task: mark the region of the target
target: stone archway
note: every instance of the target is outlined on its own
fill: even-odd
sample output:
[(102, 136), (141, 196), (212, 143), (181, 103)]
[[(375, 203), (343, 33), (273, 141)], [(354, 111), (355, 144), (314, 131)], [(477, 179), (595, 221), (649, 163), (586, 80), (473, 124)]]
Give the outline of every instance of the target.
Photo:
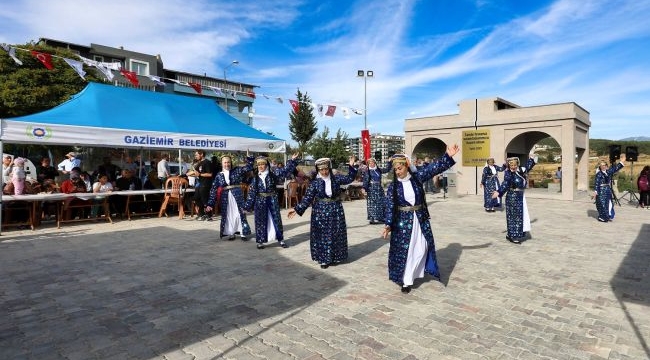
[[(588, 191), (588, 153), (590, 120), (588, 112), (574, 103), (568, 103), (527, 107), (521, 107), (500, 98), (463, 100), (459, 104), (459, 114), (406, 119), (405, 124), (405, 152), (413, 154), (423, 150), (433, 149), (442, 144), (448, 145), (457, 144), (462, 145), (463, 131), (472, 130), (484, 130), (488, 135), (487, 152), (498, 161), (501, 156), (505, 159), (509, 153), (527, 157), (533, 146), (546, 137), (552, 137), (561, 147), (561, 166), (565, 175), (561, 181), (562, 192), (532, 192), (530, 196), (571, 200), (575, 198), (578, 191)], [(479, 185), (482, 166), (463, 164), (460, 156), (448, 175), (455, 180), (455, 187), (450, 189), (450, 195), (478, 195), (480, 191)]]
[(423, 157), (428, 156), (432, 158), (437, 158), (441, 156), (446, 150), (447, 145), (441, 140), (437, 138), (427, 138), (421, 140), (414, 148), (410, 153), (413, 158), (414, 156)]

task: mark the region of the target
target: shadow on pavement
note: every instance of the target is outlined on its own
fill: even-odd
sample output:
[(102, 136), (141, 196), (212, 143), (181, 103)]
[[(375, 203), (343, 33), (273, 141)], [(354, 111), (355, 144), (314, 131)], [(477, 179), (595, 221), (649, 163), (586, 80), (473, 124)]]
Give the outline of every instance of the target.
[(610, 282), (613, 291), (617, 299), (646, 354), (647, 358), (650, 358), (650, 349), (648, 343), (643, 334), (647, 334), (647, 327), (648, 321), (647, 317), (635, 316), (634, 306), (650, 306), (650, 224), (643, 224), (637, 237)]
[(251, 246), (216, 240), (214, 231), (185, 231), (164, 227), (95, 234), (67, 231), (60, 236), (48, 235), (41, 240), (33, 235), (17, 236), (10, 241), (0, 243), (0, 346), (4, 358), (150, 358), (178, 350), (235, 328), (239, 325), (260, 322), (264, 319), (284, 317), (326, 297), (347, 284), (321, 271), (292, 262), (281, 256), (282, 249), (268, 248), (260, 252)]

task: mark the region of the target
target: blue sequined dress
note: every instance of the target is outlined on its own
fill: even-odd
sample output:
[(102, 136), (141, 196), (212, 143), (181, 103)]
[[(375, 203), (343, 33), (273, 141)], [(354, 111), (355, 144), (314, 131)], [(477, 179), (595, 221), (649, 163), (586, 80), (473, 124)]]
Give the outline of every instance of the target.
[[(425, 272), (435, 277), (440, 277), (436, 256), (435, 247), (424, 191), (422, 184), (434, 176), (443, 172), (453, 166), (455, 162), (446, 152), (440, 159), (423, 167), (411, 175), (407, 181), (393, 181), (388, 187), (386, 194), (387, 211), (385, 218), (385, 224), (391, 227), (388, 266), (389, 280), (401, 285), (412, 285), (414, 278), (423, 277)], [(413, 204), (405, 198), (405, 187), (408, 187), (414, 195)], [(410, 264), (417, 264), (415, 267)]]
[(383, 221), (385, 217), (385, 193), (381, 183), (382, 178), (382, 174), (391, 171), (387, 168), (384, 169), (377, 167), (373, 169), (368, 168), (368, 169), (363, 175), (362, 183), (367, 196), (367, 219), (372, 222), (377, 221)]
[[(269, 234), (275, 234), (275, 239), (279, 241), (284, 240), (283, 235), (283, 227), (280, 214), (280, 207), (276, 190), (276, 185), (283, 185), (281, 180), (276, 173), (278, 173), (281, 177), (285, 177), (293, 172), (298, 164), (298, 160), (293, 160), (289, 159), (285, 167), (275, 173), (270, 171), (263, 181), (259, 176), (255, 176), (250, 185), (247, 199), (244, 206), (244, 210), (251, 211), (254, 209), (254, 213), (256, 236), (256, 242), (260, 244), (274, 239), (269, 239)], [(269, 222), (273, 227), (273, 232), (269, 227)]]
[[(225, 176), (226, 171), (218, 173), (213, 182), (207, 204), (210, 207), (215, 208), (217, 197), (218, 189), (222, 187), (220, 198), (221, 219), (220, 228), (220, 237), (232, 235), (239, 231), (242, 236), (247, 236), (251, 234), (251, 228), (247, 221), (246, 216), (243, 210), (244, 202), (244, 195), (241, 186), (245, 179), (248, 172), (252, 171), (253, 157), (248, 157), (246, 165), (233, 168), (228, 172), (228, 180)], [(237, 223), (241, 225), (241, 229), (226, 229), (228, 223)], [(237, 213), (239, 217), (239, 221), (235, 220), (230, 217), (237, 217)], [(232, 210), (231, 205), (237, 208)]]
[(499, 186), (498, 172), (504, 171), (507, 167), (503, 166), (491, 165), (493, 166), (488, 165), (483, 168), (481, 183), (483, 185), (484, 193), (484, 209), (492, 209), (495, 207), (501, 207), (501, 198), (492, 199), (493, 192), (498, 190)]
[(614, 218), (615, 214), (612, 198), (612, 183), (613, 185), (612, 177), (616, 172), (623, 168), (623, 163), (619, 163), (614, 166), (609, 168), (605, 171), (600, 170), (596, 171), (594, 188), (597, 194), (596, 199), (596, 204), (599, 220), (606, 222), (611, 220)]
[(500, 197), (507, 193), (505, 201), (507, 228), (508, 237), (512, 240), (517, 240), (525, 237), (524, 231), (530, 231), (530, 219), (528, 213), (524, 192), (527, 186), (527, 173), (534, 167), (535, 163), (533, 159), (528, 159), (527, 163), (525, 167), (521, 167), (515, 172), (508, 170), (504, 172), (504, 180), (498, 190)]
[(348, 175), (330, 175), (331, 183), (331, 197), (326, 194), (326, 182), (321, 178), (317, 178), (311, 181), (301, 202), (296, 205), (295, 209), (297, 214), (302, 215), (310, 205), (312, 205), (310, 239), (310, 250), (312, 260), (322, 264), (329, 264), (341, 262), (347, 259), (348, 254), (347, 228), (344, 210), (340, 201), (341, 185), (352, 183), (358, 170), (350, 166)]

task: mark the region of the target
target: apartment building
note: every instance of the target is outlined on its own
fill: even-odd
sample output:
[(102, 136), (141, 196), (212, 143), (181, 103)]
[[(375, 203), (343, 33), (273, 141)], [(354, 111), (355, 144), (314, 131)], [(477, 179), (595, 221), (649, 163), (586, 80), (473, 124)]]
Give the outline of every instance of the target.
[[(394, 153), (404, 153), (405, 141), (404, 136), (392, 135), (383, 135), (379, 133), (370, 134), (370, 142), (371, 156), (375, 158), (380, 164), (384, 164)], [(364, 159), (362, 140), (360, 136), (355, 138), (348, 138), (346, 146), (347, 150), (351, 152), (361, 159)]]
[[(142, 90), (211, 98), (232, 116), (244, 123), (252, 126), (253, 119), (254, 89), (258, 86), (208, 76), (164, 68), (163, 61), (160, 54), (155, 55), (147, 54), (125, 49), (121, 47), (117, 48), (97, 44), (81, 45), (48, 38), (40, 38), (39, 43), (48, 46), (67, 49), (85, 58), (99, 62), (112, 63), (119, 63), (119, 68), (136, 73), (139, 83), (138, 88)], [(115, 75), (112, 81), (115, 86), (119, 86), (137, 88), (115, 70), (110, 70)], [(186, 83), (193, 83), (202, 85), (201, 95), (190, 86)], [(165, 85), (159, 85), (148, 76), (157, 76)], [(212, 91), (209, 86), (227, 91)]]

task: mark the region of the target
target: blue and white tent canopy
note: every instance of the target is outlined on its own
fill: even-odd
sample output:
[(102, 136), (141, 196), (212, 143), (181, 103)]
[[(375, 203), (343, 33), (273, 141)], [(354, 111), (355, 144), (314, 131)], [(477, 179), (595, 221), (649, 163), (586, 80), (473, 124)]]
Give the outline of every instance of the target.
[(211, 99), (153, 92), (94, 83), (89, 83), (86, 88), (61, 105), (46, 111), (17, 118), (1, 119), (0, 142), (64, 145), (86, 145), (106, 147), (164, 149), (198, 149), (217, 151), (285, 152), (285, 142), (242, 123), (225, 112)]

